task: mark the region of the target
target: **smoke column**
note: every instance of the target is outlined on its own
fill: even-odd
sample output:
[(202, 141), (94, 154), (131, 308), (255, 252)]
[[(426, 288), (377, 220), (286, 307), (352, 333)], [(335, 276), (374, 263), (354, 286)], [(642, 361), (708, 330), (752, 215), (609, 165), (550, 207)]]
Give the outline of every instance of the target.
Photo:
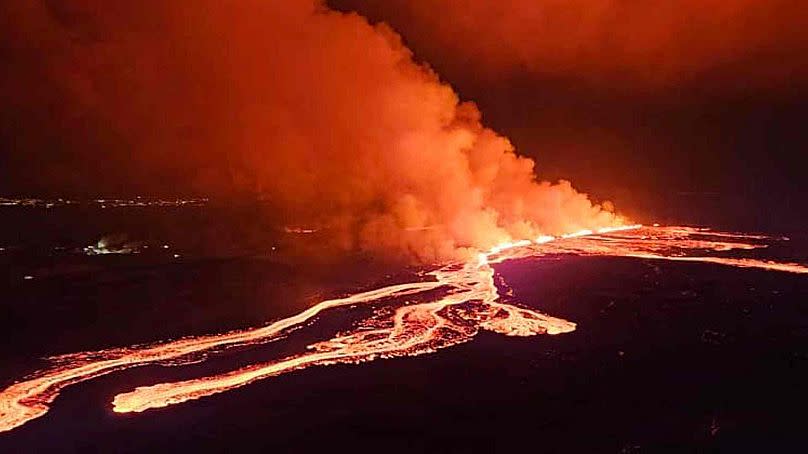
[[(10, 100), (15, 122), (1, 132), (14, 140), (18, 161), (31, 162), (40, 179), (68, 186), (122, 181), (148, 188), (170, 181), (191, 186), (209, 194), (258, 194), (269, 202), (279, 217), (290, 224), (323, 230), (340, 248), (364, 250), (429, 262), (458, 258), (505, 241), (622, 224), (609, 204), (596, 205), (566, 182), (552, 184), (535, 180), (533, 161), (518, 156), (507, 139), (484, 126), (475, 104), (460, 101), (456, 92), (425, 65), (417, 63), (398, 35), (385, 24), (373, 25), (359, 15), (333, 12), (316, 0), (193, 1), (150, 1), (138, 2), (11, 0), (3, 5), (5, 57), (14, 63), (0, 85), (3, 96)], [(90, 177), (82, 165), (98, 170)]]

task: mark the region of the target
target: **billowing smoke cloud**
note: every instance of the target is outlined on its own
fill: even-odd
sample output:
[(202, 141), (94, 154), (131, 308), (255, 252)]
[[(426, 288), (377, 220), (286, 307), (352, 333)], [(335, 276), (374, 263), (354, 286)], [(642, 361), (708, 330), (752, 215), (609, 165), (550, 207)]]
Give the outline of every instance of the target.
[(373, 14), (407, 25), (406, 38), (412, 39), (416, 48), (440, 49), (428, 54), (444, 56), (490, 80), (529, 72), (548, 78), (569, 78), (590, 84), (613, 86), (619, 82), (635, 90), (686, 83), (719, 75), (721, 80), (714, 88), (718, 90), (764, 88), (808, 79), (808, 14), (804, 2), (797, 0), (682, 0), (664, 1), (606, 0), (437, 0), (368, 2), (364, 0), (332, 0), (333, 4), (345, 8), (376, 9), (382, 5), (384, 10)]
[[(488, 247), (504, 240), (565, 232), (619, 222), (609, 207), (595, 205), (565, 182), (554, 184), (536, 182), (533, 161), (517, 156), (508, 140), (483, 126), (476, 106), (460, 102), (451, 87), (425, 66), (416, 64), (397, 34), (385, 25), (371, 26), (362, 16), (333, 12), (314, 0), (162, 1), (137, 2), (13, 0), (4, 4), (4, 54), (12, 63), (2, 82), (2, 93), (11, 101), (3, 116), (15, 120), (2, 130), (18, 162), (40, 164), (39, 177), (69, 184), (77, 179), (123, 178), (135, 184), (173, 178), (180, 182), (189, 181), (206, 193), (225, 194), (241, 191), (259, 193), (290, 224), (321, 229), (343, 246), (432, 261), (454, 257), (472, 248)], [(76, 171), (76, 162), (87, 167)]]

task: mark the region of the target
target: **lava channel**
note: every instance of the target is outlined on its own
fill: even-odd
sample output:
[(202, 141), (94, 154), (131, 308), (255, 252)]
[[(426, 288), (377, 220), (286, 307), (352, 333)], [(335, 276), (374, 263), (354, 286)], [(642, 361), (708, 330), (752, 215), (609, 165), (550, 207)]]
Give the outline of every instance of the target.
[(399, 305), (391, 315), (376, 315), (331, 339), (312, 344), (306, 352), (266, 363), (256, 364), (213, 376), (141, 387), (113, 397), (113, 411), (123, 413), (163, 407), (231, 390), (265, 378), (312, 366), (345, 363), (359, 363), (376, 359), (420, 355), (469, 341), (482, 329), (511, 336), (554, 335), (573, 331), (576, 325), (572, 322), (549, 316), (533, 310), (501, 302), (494, 281), (494, 264), (513, 259), (562, 254), (593, 256), (617, 256), (657, 260), (694, 261), (729, 266), (808, 274), (808, 267), (802, 264), (723, 256), (717, 254), (765, 248), (774, 238), (714, 231), (689, 227), (646, 227), (635, 225), (594, 231), (584, 230), (557, 237), (546, 236), (499, 245), (479, 255), (476, 260), (448, 265), (429, 273), (433, 280), (394, 285), (322, 302), (296, 315), (260, 328), (177, 340), (143, 346), (79, 353), (51, 358), (53, 365), (11, 385), (0, 393), (0, 432), (11, 430), (45, 414), (54, 400), (66, 386), (124, 369), (149, 364), (175, 366), (205, 359), (203, 355), (233, 347), (258, 344), (275, 340), (290, 329), (301, 325), (325, 310), (357, 304), (376, 304), (391, 299), (433, 294), (440, 289), (439, 295), (418, 303), (409, 302)]

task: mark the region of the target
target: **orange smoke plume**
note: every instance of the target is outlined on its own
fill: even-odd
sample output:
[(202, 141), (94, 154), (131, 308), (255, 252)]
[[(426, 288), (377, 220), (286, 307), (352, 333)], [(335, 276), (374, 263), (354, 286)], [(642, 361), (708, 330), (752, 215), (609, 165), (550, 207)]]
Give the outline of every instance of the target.
[[(426, 66), (417, 64), (397, 34), (385, 24), (374, 26), (359, 15), (333, 12), (315, 0), (244, 0), (236, 2), (210, 1), (152, 1), (117, 4), (91, 0), (73, 3), (14, 1), (4, 7), (14, 20), (7, 33), (13, 54), (23, 57), (5, 88), (22, 111), (40, 109), (52, 99), (70, 100), (63, 112), (54, 112), (55, 136), (64, 137), (74, 160), (121, 164), (111, 172), (124, 172), (128, 181), (188, 180), (207, 193), (253, 192), (267, 199), (287, 223), (331, 233), (342, 246), (429, 261), (444, 260), (507, 241), (621, 224), (610, 205), (596, 205), (565, 181), (555, 184), (535, 181), (533, 161), (517, 155), (508, 140), (482, 125), (476, 105), (460, 102), (456, 93)], [(21, 77), (24, 70), (49, 83), (35, 98), (23, 89), (30, 77)], [(26, 35), (41, 37), (39, 46), (27, 47)]]

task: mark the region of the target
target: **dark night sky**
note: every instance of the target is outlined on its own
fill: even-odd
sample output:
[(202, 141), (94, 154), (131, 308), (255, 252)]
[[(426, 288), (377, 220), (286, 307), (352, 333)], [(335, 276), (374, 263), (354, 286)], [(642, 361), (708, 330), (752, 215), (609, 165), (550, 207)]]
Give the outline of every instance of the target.
[[(567, 179), (596, 198), (613, 200), (623, 212), (680, 220), (733, 222), (760, 228), (799, 227), (808, 224), (803, 213), (808, 192), (804, 164), (808, 135), (804, 123), (808, 109), (808, 61), (805, 14), (799, 2), (775, 1), (762, 6), (746, 0), (716, 3), (716, 8), (687, 0), (678, 1), (676, 15), (619, 2), (593, 15), (584, 15), (603, 2), (583, 0), (549, 10), (540, 24), (520, 9), (535, 2), (491, 2), (501, 6), (478, 27), (486, 9), (463, 8), (450, 0), (418, 2), (366, 0), (329, 0), (332, 8), (358, 12), (373, 22), (386, 21), (399, 33), (418, 61), (426, 62), (466, 100), (476, 101), (487, 125), (510, 138), (520, 153), (535, 158), (540, 179)], [(0, 93), (4, 98), (0, 112), (0, 194), (25, 194), (201, 192), (187, 169), (168, 161), (144, 168), (114, 128), (99, 127), (109, 121), (89, 110), (78, 113), (58, 84), (53, 85), (50, 58), (69, 81), (73, 66), (113, 64), (60, 48), (58, 36), (39, 23), (19, 25), (12, 14), (4, 14), (3, 66), (16, 68), (0, 78)], [(124, 33), (59, 0), (43, 2), (51, 18), (68, 32), (72, 44), (104, 42), (106, 36)], [(172, 39), (146, 9), (127, 13), (127, 26), (140, 29), (154, 28), (155, 42)], [(186, 124), (178, 120), (184, 135), (204, 135), (218, 124), (195, 122), (191, 114)], [(82, 90), (79, 76), (70, 90)], [(183, 136), (171, 143), (182, 147)]]

